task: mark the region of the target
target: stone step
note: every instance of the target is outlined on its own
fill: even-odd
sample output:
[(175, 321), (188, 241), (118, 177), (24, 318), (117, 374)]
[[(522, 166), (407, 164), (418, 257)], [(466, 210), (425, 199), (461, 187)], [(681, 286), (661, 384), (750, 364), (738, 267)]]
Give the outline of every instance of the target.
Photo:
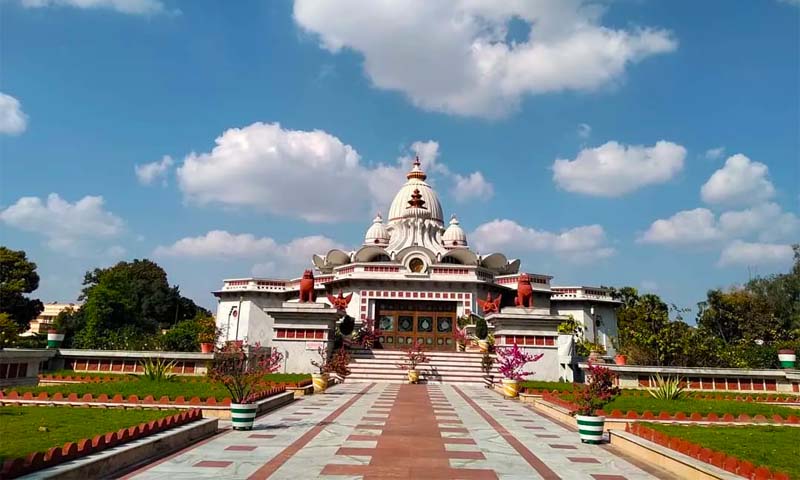
[[(347, 377), (347, 382), (382, 382), (407, 383), (407, 372), (401, 371), (394, 374), (384, 374), (380, 375), (372, 374), (352, 374)], [(433, 383), (459, 383), (482, 384), (483, 380), (482, 376), (449, 376), (425, 375), (421, 374), (420, 379)]]
[[(421, 372), (437, 372), (441, 374), (454, 375), (477, 375), (481, 376), (485, 373), (479, 369), (462, 369), (442, 368), (426, 366), (418, 366), (417, 369)], [(349, 367), (350, 371), (354, 373), (371, 373), (380, 374), (400, 371), (401, 372), (406, 371), (406, 369), (402, 369), (395, 366), (375, 367), (364, 367), (351, 364)], [(493, 370), (490, 374), (498, 375), (499, 371)]]
[[(384, 359), (353, 359), (350, 364), (367, 365), (397, 365), (404, 362), (404, 359)], [(456, 368), (460, 367), (467, 368), (481, 368), (481, 362), (442, 361), (434, 360), (426, 364), (447, 367), (452, 367)]]

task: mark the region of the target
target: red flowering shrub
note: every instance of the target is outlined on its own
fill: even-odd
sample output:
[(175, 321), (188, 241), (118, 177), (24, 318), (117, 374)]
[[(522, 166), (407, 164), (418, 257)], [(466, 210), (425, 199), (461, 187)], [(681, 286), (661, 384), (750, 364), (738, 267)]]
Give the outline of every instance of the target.
[(527, 371), (523, 370), (524, 366), (528, 363), (537, 361), (543, 357), (543, 354), (531, 354), (520, 349), (515, 342), (512, 347), (500, 348), (497, 349), (498, 359), (498, 368), (500, 372), (505, 378), (513, 380), (520, 381), (526, 376), (534, 374), (534, 371)]
[(283, 356), (279, 351), (261, 347), (258, 343), (251, 346), (240, 342), (229, 342), (221, 350), (216, 353), (208, 374), (209, 379), (223, 384), (230, 394), (232, 403), (246, 404), (255, 402), (260, 392), (256, 390), (264, 375), (276, 372), (280, 367)]
[(598, 365), (590, 363), (588, 367), (588, 373), (590, 377), (589, 383), (576, 393), (574, 402), (578, 407), (570, 414), (577, 415), (585, 415), (589, 416), (593, 415), (596, 410), (601, 409), (610, 402), (620, 393), (620, 389), (614, 385), (617, 375), (608, 368)]
[(418, 343), (405, 351), (405, 361), (399, 364), (398, 363), (398, 368), (408, 370), (415, 370), (418, 364), (428, 363), (430, 360), (425, 354), (421, 344)]

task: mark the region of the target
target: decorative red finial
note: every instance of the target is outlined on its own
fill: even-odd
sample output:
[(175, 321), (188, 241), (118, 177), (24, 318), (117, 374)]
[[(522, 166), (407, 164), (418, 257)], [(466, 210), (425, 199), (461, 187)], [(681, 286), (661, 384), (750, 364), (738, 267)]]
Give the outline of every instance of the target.
[(420, 160), (418, 155), (415, 156), (415, 161), (413, 163), (414, 166), (420, 166), (421, 164)]
[(420, 208), (425, 209), (425, 200), (423, 200), (421, 195), (419, 189), (415, 189), (411, 196), (411, 200), (408, 201), (409, 206), (406, 208)]
[(415, 160), (412, 168), (407, 175), (407, 179), (418, 179), (424, 181), (427, 177), (423, 170), (421, 168), (421, 163), (418, 155), (416, 155)]

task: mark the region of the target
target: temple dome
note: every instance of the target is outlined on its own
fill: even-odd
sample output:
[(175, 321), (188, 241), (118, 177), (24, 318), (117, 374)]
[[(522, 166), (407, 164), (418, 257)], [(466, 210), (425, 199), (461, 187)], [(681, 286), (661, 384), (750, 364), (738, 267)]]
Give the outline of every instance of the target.
[(408, 218), (420, 218), (432, 220), (443, 226), (443, 217), (441, 205), (438, 196), (426, 181), (427, 176), (421, 168), (418, 157), (414, 163), (412, 169), (407, 175), (407, 181), (401, 188), (392, 202), (389, 212), (389, 223)]
[(442, 237), (445, 248), (465, 248), (468, 246), (466, 234), (461, 227), (457, 218), (454, 214), (451, 218), (450, 222)]
[(373, 219), (373, 223), (366, 232), (364, 245), (375, 245), (384, 246), (388, 245), (390, 239), (390, 235), (386, 227), (383, 223), (382, 215), (379, 214)]

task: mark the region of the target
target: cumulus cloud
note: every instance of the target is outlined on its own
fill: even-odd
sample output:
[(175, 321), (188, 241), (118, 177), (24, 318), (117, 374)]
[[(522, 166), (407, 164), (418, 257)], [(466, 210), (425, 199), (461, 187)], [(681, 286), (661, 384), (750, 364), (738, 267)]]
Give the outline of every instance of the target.
[(296, 238), (283, 245), (269, 237), (257, 237), (251, 234), (233, 234), (223, 230), (212, 230), (201, 236), (181, 238), (169, 246), (158, 246), (153, 253), (158, 257), (200, 258), (209, 260), (226, 259), (238, 259), (257, 260), (252, 269), (252, 274), (259, 276), (298, 274), (297, 270), (311, 265), (311, 256), (316, 253), (323, 254), (334, 248), (345, 249), (341, 244), (324, 236), (311, 236)]
[[(678, 43), (669, 31), (656, 28), (617, 29), (601, 25), (602, 8), (580, 0), (552, 0), (536, 2), (434, 2), (423, 0), (404, 2), (377, 2), (366, 0), (348, 0), (337, 2), (321, 2), (313, 0), (294, 0), (294, 18), (300, 27), (316, 36), (322, 47), (334, 53), (348, 48), (364, 56), (363, 69), (375, 87), (403, 93), (415, 105), (423, 109), (466, 116), (501, 117), (516, 109), (524, 96), (564, 91), (591, 91), (620, 82), (628, 66), (651, 56), (676, 50)], [(523, 21), (532, 29), (529, 37), (523, 41), (509, 38), (509, 24), (513, 21)]]
[(40, 8), (57, 6), (60, 7), (70, 7), (82, 9), (106, 9), (116, 11), (120, 13), (136, 15), (150, 15), (166, 13), (165, 5), (160, 0), (21, 0), (22, 5), (29, 8)]
[(304, 131), (283, 129), (278, 123), (267, 124), (258, 122), (242, 128), (229, 129), (216, 139), (216, 146), (208, 153), (190, 153), (176, 171), (179, 187), (188, 201), (200, 205), (214, 204), (258, 210), (278, 215), (298, 217), (311, 222), (333, 222), (346, 219), (363, 218), (378, 209), (385, 209), (403, 182), (414, 155), (418, 155), (427, 172), (437, 174), (451, 181), (454, 174), (438, 160), (439, 146), (436, 141), (414, 142), (410, 148), (411, 155), (401, 156), (394, 164), (365, 165), (356, 149), (328, 133), (320, 130)]
[(455, 175), (455, 186), (453, 190), (453, 195), (457, 202), (462, 203), (472, 199), (486, 200), (492, 197), (494, 193), (493, 185), (486, 180), (481, 172), (474, 172), (467, 176)]
[(28, 117), (22, 110), (19, 100), (14, 97), (4, 93), (0, 92), (0, 134), (16, 135), (20, 134), (26, 130)]
[(46, 243), (51, 249), (71, 255), (94, 254), (110, 254), (116, 257), (125, 252), (118, 245), (106, 250), (104, 243), (120, 236), (124, 230), (124, 221), (105, 209), (103, 196), (86, 196), (72, 204), (55, 193), (51, 193), (45, 201), (37, 197), (22, 197), (14, 204), (0, 212), (0, 219), (8, 225), (21, 230), (40, 234), (47, 239)]
[(608, 246), (604, 229), (599, 225), (578, 226), (558, 233), (522, 226), (512, 220), (504, 219), (498, 219), (480, 225), (469, 236), (470, 241), (478, 251), (486, 253), (491, 251), (542, 252), (555, 254), (569, 261), (581, 262), (610, 257), (615, 253), (614, 249)]
[(701, 188), (701, 197), (707, 204), (731, 206), (745, 206), (754, 205), (771, 199), (775, 193), (775, 188), (768, 178), (768, 167), (763, 163), (752, 161), (746, 156), (742, 154), (735, 154), (727, 159), (724, 166), (713, 173), (709, 179)]
[(715, 216), (710, 210), (703, 208), (699, 208), (691, 210), (679, 212), (667, 219), (660, 219), (653, 222), (649, 228), (638, 240), (642, 243), (664, 244), (671, 245), (680, 245), (705, 243), (721, 239), (721, 234), (717, 226)]
[(613, 140), (595, 148), (583, 149), (574, 160), (556, 159), (553, 165), (553, 178), (557, 185), (567, 191), (593, 196), (616, 197), (632, 192), (648, 185), (663, 183), (674, 177), (683, 168), (686, 150), (683, 146), (663, 140), (651, 147), (622, 145)]
[(162, 185), (167, 186), (167, 175), (174, 162), (170, 156), (164, 155), (161, 160), (141, 165), (136, 164), (134, 168), (136, 176), (140, 184), (145, 185), (152, 185), (156, 180), (161, 179)]
[(793, 258), (793, 250), (791, 245), (786, 244), (764, 243), (752, 243), (736, 240), (724, 248), (719, 258), (718, 265), (722, 267), (729, 266), (757, 266), (766, 265), (773, 266), (778, 265), (783, 266), (787, 266), (791, 265)]
[(744, 210), (723, 212), (718, 219), (710, 209), (700, 208), (678, 212), (669, 218), (656, 220), (650, 226), (639, 238), (639, 243), (646, 243), (668, 245), (689, 245), (712, 244), (716, 242), (737, 239), (755, 239), (762, 242), (789, 240), (800, 236), (800, 219), (793, 213), (783, 211), (780, 206), (774, 203), (766, 203)]
[(722, 158), (725, 152), (725, 146), (721, 146), (719, 147), (713, 148), (706, 151), (704, 155), (705, 158), (711, 160)]

